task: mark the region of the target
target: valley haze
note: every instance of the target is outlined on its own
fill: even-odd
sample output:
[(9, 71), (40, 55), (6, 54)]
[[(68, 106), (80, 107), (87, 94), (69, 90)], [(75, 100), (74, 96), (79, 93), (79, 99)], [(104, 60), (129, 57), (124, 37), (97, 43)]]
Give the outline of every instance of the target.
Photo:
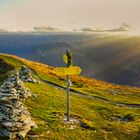
[(140, 36), (136, 36), (116, 33), (96, 33), (74, 32), (55, 32), (45, 33), (35, 32), (37, 33), (29, 32), (30, 33), (14, 32), (16, 33), (10, 32), (12, 33), (0, 33), (0, 52), (3, 53), (11, 54), (26, 58), (35, 61), (41, 62), (48, 65), (60, 67), (65, 65), (63, 61), (63, 55), (67, 49), (71, 49), (69, 50), (73, 53), (74, 65), (80, 66), (83, 70), (82, 75), (87, 76), (85, 77), (95, 78), (103, 80), (114, 83), (135, 86), (140, 86), (140, 73), (139, 75), (140, 67)]

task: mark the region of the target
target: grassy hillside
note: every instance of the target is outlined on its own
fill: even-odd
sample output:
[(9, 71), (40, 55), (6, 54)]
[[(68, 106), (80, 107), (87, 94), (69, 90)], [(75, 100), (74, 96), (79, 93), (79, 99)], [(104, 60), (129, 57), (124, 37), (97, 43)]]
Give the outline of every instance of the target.
[[(32, 71), (33, 76), (38, 79), (42, 79), (41, 83), (32, 84), (30, 83), (24, 83), (26, 87), (27, 87), (36, 95), (31, 98), (27, 99), (24, 103), (27, 107), (32, 116), (33, 120), (37, 123), (38, 127), (31, 132), (30, 133), (38, 134), (41, 140), (50, 139), (54, 139), (83, 140), (127, 140), (140, 140), (140, 89), (138, 88), (126, 86), (121, 86), (101, 81), (94, 79), (90, 79), (80, 76), (72, 76), (71, 78), (73, 84), (71, 88), (73, 92), (72, 93), (70, 98), (71, 106), (71, 117), (78, 120), (80, 123), (74, 125), (75, 129), (71, 129), (71, 124), (67, 124), (62, 120), (65, 115), (65, 100), (66, 102), (65, 90), (59, 87), (60, 85), (65, 88), (65, 77), (55, 75), (52, 71), (55, 68), (43, 64), (30, 61), (17, 57), (8, 55), (0, 54), (0, 59), (2, 63), (0, 63), (1, 67), (5, 66), (7, 73), (4, 72), (4, 69), (0, 69), (0, 81), (2, 82), (4, 78), (8, 75), (15, 69), (19, 69), (23, 64), (29, 67)], [(49, 84), (49, 82), (54, 84)]]

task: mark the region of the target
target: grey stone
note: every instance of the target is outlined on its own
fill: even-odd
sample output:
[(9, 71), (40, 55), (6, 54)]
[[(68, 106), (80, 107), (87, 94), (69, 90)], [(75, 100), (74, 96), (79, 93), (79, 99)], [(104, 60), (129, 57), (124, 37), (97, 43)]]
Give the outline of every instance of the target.
[(3, 137), (7, 137), (8, 138), (10, 134), (10, 132), (6, 129), (0, 129), (0, 136)]
[(11, 122), (4, 122), (1, 124), (5, 127), (12, 127), (13, 123)]
[(17, 92), (18, 91), (14, 88), (12, 88), (8, 91), (12, 94), (16, 94)]
[(39, 138), (39, 135), (28, 135), (29, 138)]
[(16, 80), (16, 77), (8, 77), (7, 81), (8, 81), (12, 82)]
[(37, 83), (37, 80), (33, 79), (31, 73), (30, 69), (23, 65), (21, 68), (20, 73), (19, 71), (19, 76), (22, 81), (25, 82)]

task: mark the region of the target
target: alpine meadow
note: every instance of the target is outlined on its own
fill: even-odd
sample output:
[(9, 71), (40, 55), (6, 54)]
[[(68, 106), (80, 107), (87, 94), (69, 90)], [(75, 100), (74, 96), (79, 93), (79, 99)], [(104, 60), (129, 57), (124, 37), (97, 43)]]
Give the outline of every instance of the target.
[(140, 9), (140, 0), (130, 0), (125, 1), (119, 0), (64, 0), (35, 0), (0, 0), (0, 94), (0, 140), (140, 140), (140, 25), (140, 21), (139, 17)]

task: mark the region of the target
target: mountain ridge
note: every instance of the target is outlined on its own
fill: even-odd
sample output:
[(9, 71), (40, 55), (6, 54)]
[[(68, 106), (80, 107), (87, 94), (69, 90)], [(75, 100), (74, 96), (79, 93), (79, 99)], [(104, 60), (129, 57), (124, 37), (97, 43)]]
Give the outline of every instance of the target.
[[(105, 82), (99, 80), (86, 78), (82, 76), (71, 76), (71, 80), (73, 84), (71, 88), (70, 103), (71, 101), (71, 118), (76, 120), (80, 123), (76, 124), (68, 124), (62, 119), (65, 115), (65, 100), (65, 77), (55, 75), (52, 71), (54, 67), (39, 63), (31, 61), (15, 56), (4, 54), (0, 54), (0, 58), (8, 65), (12, 65), (16, 70), (20, 70), (21, 66), (25, 65), (29, 67), (32, 73), (32, 76), (39, 81), (39, 77), (43, 80), (38, 83), (30, 83), (24, 82), (25, 87), (30, 89), (30, 91), (36, 95), (26, 100), (24, 103), (28, 110), (31, 114), (33, 121), (37, 124), (38, 128), (36, 128), (29, 132), (29, 133), (25, 139), (29, 139), (28, 136), (31, 135), (37, 135), (41, 139), (69, 139), (67, 138), (80, 140), (89, 139), (98, 139), (102, 140), (106, 138), (106, 137), (112, 140), (114, 139), (125, 140), (125, 139), (132, 140), (139, 140), (139, 131), (140, 122), (139, 124), (140, 116), (139, 108), (140, 98), (140, 89), (135, 87), (123, 86), (118, 85)], [(6, 76), (12, 73), (13, 69), (9, 69), (5, 75)], [(0, 74), (0, 83), (2, 83), (4, 79), (2, 79)], [(49, 84), (49, 82), (55, 84), (56, 86)], [(37, 76), (33, 71), (37, 72)], [(62, 86), (60, 88), (56, 85)], [(78, 94), (79, 93), (83, 93), (82, 95)], [(77, 94), (73, 92), (77, 91)]]
[(10, 35), (0, 36), (0, 52), (2, 52), (20, 56), (31, 60), (40, 62), (54, 66), (65, 66), (62, 60), (63, 56), (63, 52), (64, 54), (67, 48), (73, 53), (73, 60), (75, 65), (79, 65), (83, 70), (82, 75), (92, 78), (100, 79), (109, 82), (125, 85), (139, 86), (140, 80), (139, 82), (140, 77), (139, 73), (140, 65), (139, 67), (140, 41), (139, 36), (134, 36), (112, 35), (99, 34), (87, 35), (81, 35), (71, 34), (67, 35), (63, 34), (63, 35), (33, 35)]

